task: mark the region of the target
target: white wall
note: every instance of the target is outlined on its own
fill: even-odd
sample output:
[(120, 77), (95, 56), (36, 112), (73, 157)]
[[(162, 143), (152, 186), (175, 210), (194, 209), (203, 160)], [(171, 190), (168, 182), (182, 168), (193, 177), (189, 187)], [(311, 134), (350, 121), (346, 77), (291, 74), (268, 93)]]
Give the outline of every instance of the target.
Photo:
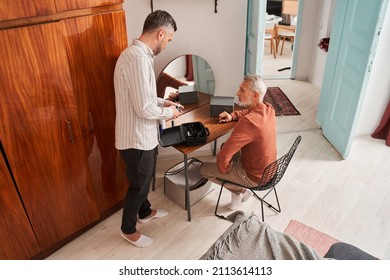
[(299, 46), (298, 47), (298, 60), (296, 63), (297, 67), (295, 77), (296, 80), (301, 80), (308, 81), (321, 89), (327, 55), (327, 53), (320, 49), (317, 45), (322, 37), (330, 37), (332, 16), (333, 14), (333, 2), (336, 0), (300, 0), (303, 4), (302, 14), (299, 15), (301, 18)]
[(298, 24), (300, 20), (299, 42), (297, 42), (297, 47), (294, 51), (298, 52), (297, 56), (295, 77), (296, 80), (301, 80), (305, 81), (308, 80), (311, 69), (313, 59), (313, 48), (315, 44), (314, 38), (315, 30), (314, 25), (315, 27), (316, 20), (317, 10), (319, 0), (312, 1), (308, 0), (304, 0), (304, 4), (302, 12), (298, 15), (301, 19), (298, 19)]
[[(245, 52), (245, 46), (246, 40), (245, 36), (246, 26), (247, 0), (232, 0), (218, 1), (218, 13), (214, 13), (214, 1), (210, 0), (167, 0), (159, 1), (154, 0), (154, 9), (160, 9), (168, 11), (174, 18), (177, 24), (178, 29), (172, 41), (163, 52), (156, 57), (155, 62), (156, 75), (158, 75), (166, 65), (176, 57), (189, 53), (198, 55), (205, 59), (210, 65), (213, 70), (215, 78), (215, 95), (224, 96), (234, 96), (244, 74)], [(124, 8), (126, 12), (128, 36), (130, 42), (140, 35), (145, 17), (151, 12), (149, 0), (125, 0), (124, 4)]]
[(330, 37), (333, 15), (333, 4), (334, 0), (320, 0), (318, 2), (317, 13), (313, 25), (313, 41), (311, 46), (313, 53), (313, 58), (311, 62), (310, 69), (308, 77), (308, 81), (309, 81), (321, 89), (324, 73), (326, 62), (327, 57), (327, 53), (319, 48), (318, 44), (322, 38)]
[(390, 81), (389, 68), (390, 32), (390, 5), (389, 5), (384, 19), (383, 28), (380, 35), (378, 45), (372, 67), (370, 78), (367, 85), (367, 89), (360, 116), (356, 134), (359, 135), (363, 135), (372, 134), (379, 124), (383, 114), (390, 99)]

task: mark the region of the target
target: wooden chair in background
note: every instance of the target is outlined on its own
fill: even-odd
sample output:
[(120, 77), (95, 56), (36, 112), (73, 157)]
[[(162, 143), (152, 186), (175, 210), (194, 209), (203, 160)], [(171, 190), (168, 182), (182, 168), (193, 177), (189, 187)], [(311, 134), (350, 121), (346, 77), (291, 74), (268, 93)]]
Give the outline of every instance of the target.
[(271, 54), (273, 54), (275, 59), (276, 59), (277, 47), (277, 42), (278, 38), (276, 24), (273, 22), (271, 22), (267, 23), (266, 21), (264, 41), (265, 40), (270, 41), (270, 50)]
[(277, 50), (278, 52), (278, 48), (280, 41), (281, 40), (282, 40), (282, 44), (280, 52), (280, 55), (282, 55), (285, 41), (288, 40), (292, 43), (292, 46), (294, 44), (295, 36), (295, 28), (297, 19), (298, 11), (298, 0), (283, 0), (282, 7), (282, 14), (287, 15), (289, 18), (290, 24), (289, 26), (285, 26), (279, 25), (278, 28), (278, 34), (276, 46), (277, 46)]
[(290, 30), (292, 31), (285, 29), (279, 29), (278, 34), (277, 50), (278, 52), (278, 48), (280, 41), (282, 41), (282, 45), (280, 51), (280, 55), (284, 54), (283, 53), (284, 44), (286, 40), (286, 39), (290, 41), (293, 45), (294, 44), (295, 34), (295, 28), (294, 28)]

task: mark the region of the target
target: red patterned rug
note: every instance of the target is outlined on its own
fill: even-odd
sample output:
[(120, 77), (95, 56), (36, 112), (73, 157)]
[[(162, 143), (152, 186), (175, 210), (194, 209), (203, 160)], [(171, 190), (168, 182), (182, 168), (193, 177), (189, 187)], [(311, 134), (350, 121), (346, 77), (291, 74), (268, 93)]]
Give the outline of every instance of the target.
[(284, 233), (289, 235), (299, 241), (303, 243), (316, 250), (319, 255), (324, 256), (331, 246), (333, 244), (340, 241), (335, 238), (325, 233), (319, 231), (313, 228), (299, 222), (295, 220), (291, 220), (288, 225), (284, 231)]
[(283, 116), (300, 115), (299, 111), (298, 111), (292, 103), (287, 97), (282, 90), (278, 87), (268, 87), (267, 90), (266, 94), (263, 101), (271, 104), (275, 110), (276, 116)]

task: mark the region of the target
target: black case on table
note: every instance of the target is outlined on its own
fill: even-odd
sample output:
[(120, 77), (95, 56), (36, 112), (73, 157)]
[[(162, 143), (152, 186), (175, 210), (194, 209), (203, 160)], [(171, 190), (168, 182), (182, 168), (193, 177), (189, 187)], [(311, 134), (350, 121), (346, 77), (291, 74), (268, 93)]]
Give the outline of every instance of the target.
[(166, 147), (178, 144), (183, 144), (187, 146), (194, 146), (201, 145), (206, 143), (209, 132), (207, 128), (200, 122), (191, 122), (187, 123), (184, 123), (178, 126), (176, 126), (162, 130), (160, 136), (160, 144), (162, 147)]

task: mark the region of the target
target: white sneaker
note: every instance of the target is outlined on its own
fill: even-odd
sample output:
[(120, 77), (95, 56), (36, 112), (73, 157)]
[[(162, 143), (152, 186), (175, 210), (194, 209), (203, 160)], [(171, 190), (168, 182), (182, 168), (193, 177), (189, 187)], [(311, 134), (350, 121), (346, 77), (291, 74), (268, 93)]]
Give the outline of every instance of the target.
[(154, 240), (151, 238), (145, 235), (141, 234), (141, 235), (139, 239), (135, 241), (132, 241), (128, 238), (127, 238), (126, 234), (122, 233), (121, 232), (121, 236), (126, 240), (135, 246), (135, 247), (142, 248), (150, 246), (153, 242)]
[(157, 209), (155, 215), (148, 218), (140, 219), (138, 219), (138, 222), (142, 224), (144, 224), (155, 218), (160, 218), (164, 217), (168, 215), (168, 212), (165, 210), (161, 209)]
[(236, 210), (240, 208), (242, 204), (242, 194), (239, 194), (231, 193), (231, 202), (226, 206), (231, 210)]

